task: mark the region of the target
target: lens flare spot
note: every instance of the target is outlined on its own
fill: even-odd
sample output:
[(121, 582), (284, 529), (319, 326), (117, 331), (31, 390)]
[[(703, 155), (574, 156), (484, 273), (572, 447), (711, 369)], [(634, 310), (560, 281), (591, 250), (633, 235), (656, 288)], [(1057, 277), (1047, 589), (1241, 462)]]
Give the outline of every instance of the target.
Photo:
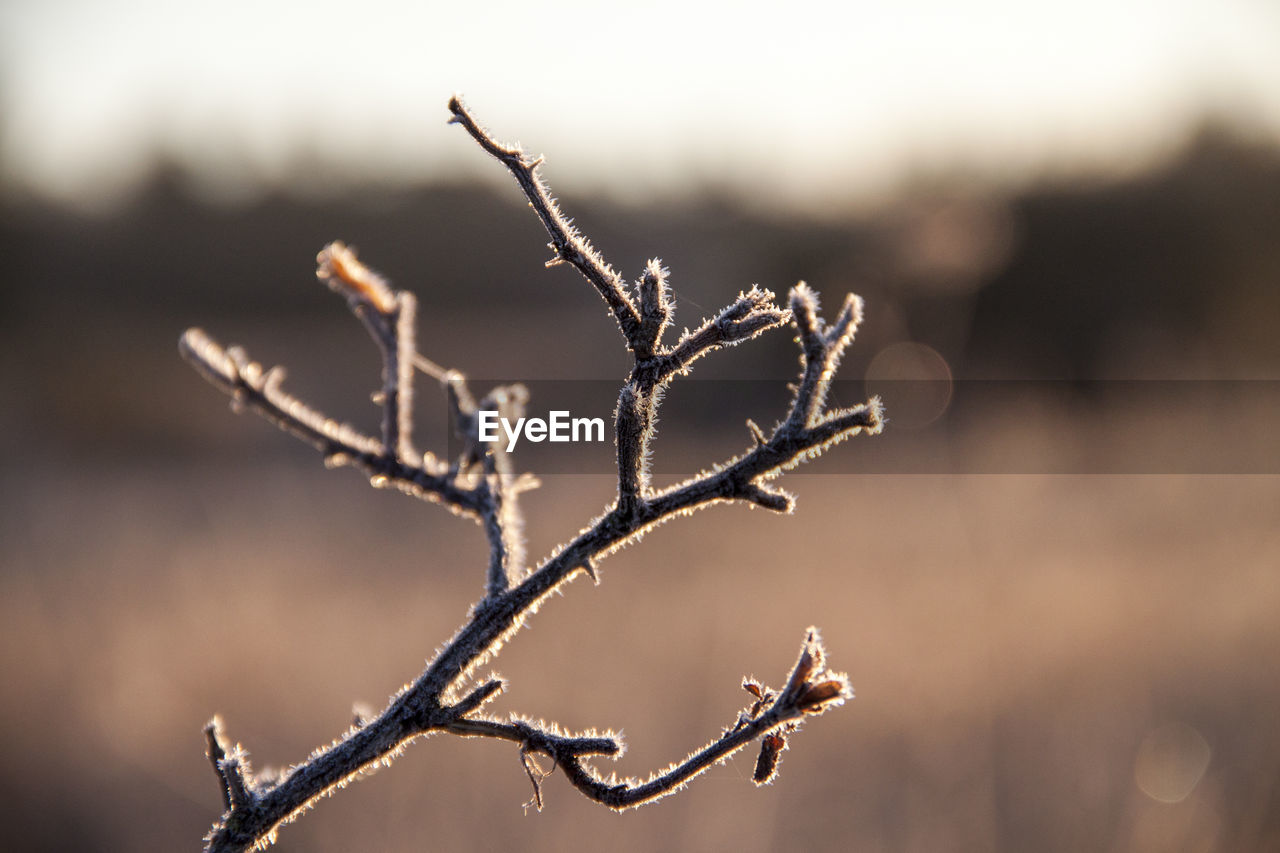
[(1189, 796), (1202, 778), (1210, 762), (1211, 752), (1209, 744), (1197, 730), (1185, 723), (1174, 722), (1153, 729), (1145, 737), (1139, 749), (1135, 764), (1135, 779), (1139, 788), (1152, 799), (1165, 803), (1179, 803)]
[(890, 419), (895, 427), (918, 429), (929, 425), (943, 415), (951, 403), (953, 391), (952, 372), (946, 360), (934, 349), (926, 344), (908, 341), (892, 344), (879, 351), (868, 366), (865, 377), (868, 393), (877, 395), (891, 402)]

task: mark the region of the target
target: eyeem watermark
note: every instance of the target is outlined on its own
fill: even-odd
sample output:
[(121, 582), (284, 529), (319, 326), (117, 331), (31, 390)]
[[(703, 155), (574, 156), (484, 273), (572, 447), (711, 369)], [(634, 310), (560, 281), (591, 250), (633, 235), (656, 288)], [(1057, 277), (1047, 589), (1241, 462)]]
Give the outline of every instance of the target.
[(505, 435), (508, 453), (512, 451), (521, 437), (535, 443), (547, 440), (554, 442), (603, 442), (605, 438), (605, 427), (603, 418), (572, 418), (567, 410), (553, 410), (548, 413), (548, 419), (520, 417), (513, 425), (496, 411), (481, 410), (478, 414), (479, 438), (480, 442), (494, 442), (499, 440), (499, 427)]
[[(1275, 440), (1280, 419), (1280, 379), (1189, 380), (915, 379), (873, 380), (832, 380), (827, 395), (833, 405), (852, 406), (878, 394), (883, 401), (889, 425), (881, 435), (801, 469), (806, 476), (887, 474), (974, 475), (1068, 474), (1073, 475), (1280, 475), (1280, 443)], [(497, 412), (485, 412), (479, 425), (486, 443), (515, 449), (517, 467), (541, 475), (616, 475), (612, 417), (585, 419), (569, 413), (609, 412), (616, 403), (619, 388), (614, 380), (522, 380), (541, 420), (511, 418), (505, 430)], [(675, 482), (697, 474), (708, 442), (715, 442), (724, 460), (751, 449), (751, 436), (742, 423), (773, 411), (785, 380), (699, 380), (696, 376), (681, 385), (663, 407), (663, 435), (654, 445), (650, 471), (657, 477)], [(451, 459), (468, 450), (464, 439), (447, 429), (451, 415), (442, 404), (437, 411)]]

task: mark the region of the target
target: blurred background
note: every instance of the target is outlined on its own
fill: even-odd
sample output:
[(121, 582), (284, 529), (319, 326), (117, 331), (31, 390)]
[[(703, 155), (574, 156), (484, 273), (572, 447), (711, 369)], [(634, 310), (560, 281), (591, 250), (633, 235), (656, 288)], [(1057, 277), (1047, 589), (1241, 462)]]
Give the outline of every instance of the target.
[[(673, 270), (678, 329), (714, 312), (754, 282), (780, 293), (803, 277), (833, 306), (850, 290), (867, 298), (867, 321), (843, 366), (838, 403), (883, 394), (891, 421), (883, 437), (854, 439), (785, 479), (800, 505), (792, 518), (723, 506), (664, 527), (602, 565), (602, 584), (572, 583), (496, 661), (512, 688), (492, 709), (625, 731), (630, 751), (609, 771), (645, 775), (712, 738), (749, 699), (737, 684), (749, 673), (777, 685), (813, 623), (859, 695), (796, 738), (771, 789), (754, 789), (749, 755), (712, 770), (679, 796), (619, 817), (551, 778), (542, 815), (523, 813), (532, 792), (510, 745), (442, 738), (414, 745), (388, 770), (348, 788), (281, 833), (279, 850), (1266, 850), (1280, 848), (1280, 457), (1280, 7), (1269, 0), (721, 4), (687, 0), (612, 11), (586, 3), (227, 2), (212, 7), (141, 0), (8, 0), (0, 6), (0, 400), (0, 657), (0, 813), (10, 842), (23, 850), (195, 850), (221, 806), (200, 728), (217, 711), (260, 766), (288, 766), (347, 726), (353, 702), (378, 708), (462, 622), (483, 587), (484, 536), (471, 524), (321, 465), (313, 452), (250, 415), (240, 417), (176, 355), (177, 336), (191, 324), (291, 372), (287, 387), (333, 416), (375, 431), (378, 353), (341, 303), (313, 281), (314, 253), (337, 238), (420, 299), (420, 350), (487, 383), (517, 379), (595, 417), (628, 361), (598, 298), (568, 269), (545, 270), (545, 237), (506, 174), (445, 118), (455, 90), (497, 135), (548, 155), (544, 174), (582, 229), (629, 280), (656, 254)], [(665, 405), (655, 464), (664, 482), (743, 449), (745, 416), (766, 424), (782, 416), (797, 354), (786, 333), (705, 359)], [(543, 448), (519, 461), (548, 475), (526, 502), (532, 555), (570, 537), (611, 499), (607, 450)], [(442, 404), (425, 378), (419, 386), (420, 444), (443, 452)]]

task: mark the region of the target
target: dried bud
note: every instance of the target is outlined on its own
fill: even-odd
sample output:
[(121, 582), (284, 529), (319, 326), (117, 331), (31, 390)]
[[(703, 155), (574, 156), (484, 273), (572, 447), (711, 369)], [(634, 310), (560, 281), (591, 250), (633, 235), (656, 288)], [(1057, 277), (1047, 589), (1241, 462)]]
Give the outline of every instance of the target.
[(765, 736), (762, 740), (761, 748), (753, 775), (753, 780), (756, 785), (763, 785), (771, 783), (776, 776), (781, 751), (786, 748), (786, 739), (781, 733), (772, 733)]
[(804, 691), (796, 700), (796, 707), (805, 713), (814, 714), (821, 714), (830, 704), (842, 702), (846, 695), (846, 685), (844, 681), (836, 679), (831, 679), (808, 685)]
[(381, 314), (388, 315), (396, 310), (396, 298), (385, 280), (358, 260), (354, 249), (341, 242), (335, 241), (324, 248), (317, 256), (317, 278), (328, 283), (331, 288), (344, 291), (371, 304)]

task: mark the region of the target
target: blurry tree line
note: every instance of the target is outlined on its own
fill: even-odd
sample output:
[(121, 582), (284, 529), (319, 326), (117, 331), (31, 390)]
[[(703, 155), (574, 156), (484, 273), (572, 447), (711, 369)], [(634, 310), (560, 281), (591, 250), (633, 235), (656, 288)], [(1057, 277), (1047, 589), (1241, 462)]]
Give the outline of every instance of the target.
[[(1049, 178), (1010, 193), (958, 182), (923, 184), (874, 212), (840, 219), (769, 216), (722, 192), (639, 208), (599, 199), (563, 198), (564, 208), (620, 271), (632, 278), (651, 255), (665, 259), (680, 297), (677, 327), (692, 323), (731, 294), (756, 282), (780, 292), (802, 277), (833, 300), (850, 289), (867, 298), (869, 317), (855, 358), (869, 359), (880, 347), (903, 340), (923, 341), (943, 355), (956, 377), (1070, 378), (1275, 377), (1280, 359), (1280, 151), (1209, 124), (1172, 161), (1122, 180)], [(271, 192), (245, 205), (212, 204), (196, 196), (181, 167), (160, 164), (148, 184), (120, 209), (91, 215), (11, 196), (0, 211), (0, 251), (7, 273), (0, 301), (7, 407), (0, 430), (59, 444), (84, 440), (181, 444), (182, 415), (156, 416), (157, 399), (172, 411), (206, 389), (178, 363), (175, 344), (181, 329), (196, 323), (234, 339), (238, 329), (305, 329), (280, 340), (322, 353), (359, 339), (344, 311), (314, 288), (314, 253), (332, 238), (354, 243), (368, 262), (421, 297), (423, 334), (448, 337), (450, 350), (432, 356), (482, 373), (509, 366), (555, 373), (558, 361), (510, 357), (465, 331), (482, 313), (500, 311), (528, 324), (530, 352), (545, 326), (600, 307), (569, 270), (544, 271), (545, 238), (513, 187), (442, 184), (395, 191)], [(795, 358), (786, 340), (753, 353), (754, 362), (699, 368), (788, 376)], [(591, 335), (601, 335), (602, 377), (615, 375), (616, 343), (597, 316), (583, 344), (590, 361)], [(308, 356), (281, 348), (253, 355), (301, 367)], [(346, 362), (330, 359), (325, 376), (340, 386), (347, 379)], [(366, 382), (373, 352), (350, 372), (352, 382)]]

